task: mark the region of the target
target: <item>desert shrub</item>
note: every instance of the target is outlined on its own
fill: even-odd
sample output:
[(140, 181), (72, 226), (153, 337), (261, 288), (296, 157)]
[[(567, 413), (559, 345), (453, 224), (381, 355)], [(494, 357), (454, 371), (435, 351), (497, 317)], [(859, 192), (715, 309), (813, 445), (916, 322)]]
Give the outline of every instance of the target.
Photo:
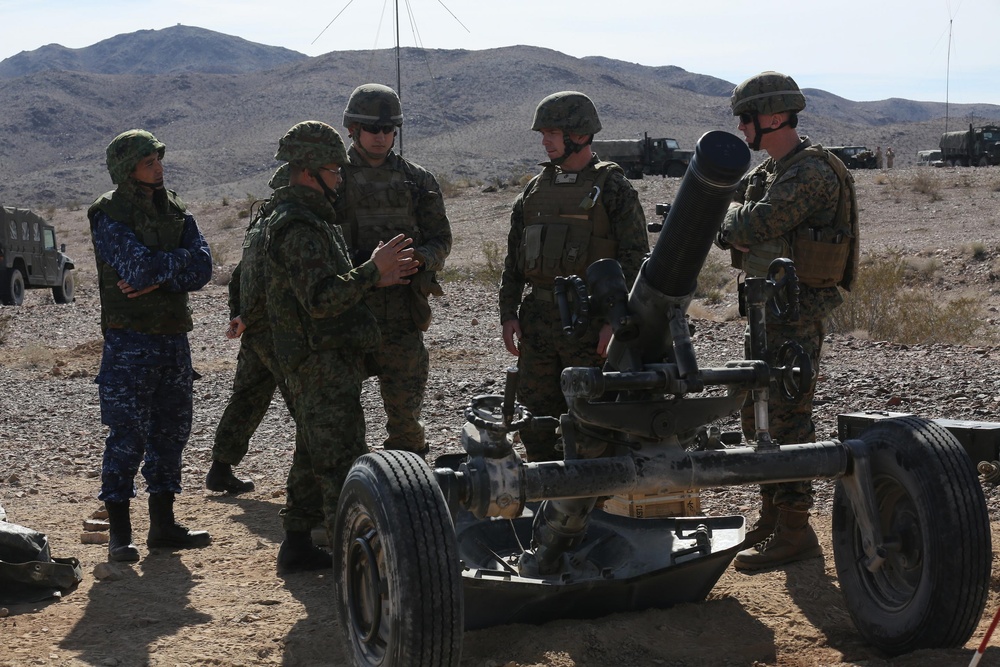
[(987, 254), (986, 244), (981, 241), (977, 241), (970, 244), (969, 250), (973, 258), (978, 261), (986, 260)]
[(853, 290), (846, 294), (845, 302), (834, 311), (830, 319), (830, 331), (844, 333), (866, 331), (869, 338), (907, 344), (950, 343), (963, 344), (974, 342), (983, 329), (979, 300), (967, 297), (945, 300), (933, 292), (909, 289), (906, 284), (907, 266), (901, 255), (895, 253), (886, 258), (870, 259), (862, 263)]
[(940, 179), (937, 174), (927, 170), (917, 170), (911, 181), (911, 186), (914, 191), (920, 194), (924, 194), (929, 196), (931, 201), (940, 201), (942, 197), (940, 192), (941, 188)]
[(503, 270), (506, 250), (499, 242), (488, 240), (481, 245), (483, 261), (473, 263), (470, 267), (460, 268), (446, 267), (439, 275), (439, 279), (445, 282), (466, 279), (490, 287), (498, 287)]
[(9, 332), (11, 320), (11, 316), (9, 313), (0, 311), (0, 345), (4, 345)]
[(211, 242), (209, 244), (214, 266), (224, 266), (227, 254), (220, 244)]
[(229, 206), (229, 202), (228, 197), (224, 196), (223, 197), (221, 201), (221, 206), (225, 207)]
[(721, 260), (715, 255), (709, 255), (698, 276), (697, 285), (694, 295), (695, 298), (702, 298), (711, 303), (717, 303), (721, 301), (726, 288), (733, 280), (729, 265)]

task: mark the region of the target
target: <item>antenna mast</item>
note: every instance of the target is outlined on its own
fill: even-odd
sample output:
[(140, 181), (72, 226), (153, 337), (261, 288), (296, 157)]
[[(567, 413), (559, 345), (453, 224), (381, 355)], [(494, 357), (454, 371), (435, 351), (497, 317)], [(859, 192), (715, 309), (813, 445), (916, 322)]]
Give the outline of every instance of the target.
[[(395, 19), (396, 35), (395, 44), (396, 66), (397, 92), (402, 105), (401, 71), (400, 64), (400, 49), (399, 26), (399, 19), (398, 0), (395, 0)], [(400, 127), (398, 132), (399, 140), (399, 155), (403, 157), (403, 136), (402, 127)]]
[(946, 78), (946, 117), (945, 132), (948, 132), (949, 110), (949, 97), (950, 75), (950, 55), (953, 19), (949, 18), (949, 27), (948, 46)]

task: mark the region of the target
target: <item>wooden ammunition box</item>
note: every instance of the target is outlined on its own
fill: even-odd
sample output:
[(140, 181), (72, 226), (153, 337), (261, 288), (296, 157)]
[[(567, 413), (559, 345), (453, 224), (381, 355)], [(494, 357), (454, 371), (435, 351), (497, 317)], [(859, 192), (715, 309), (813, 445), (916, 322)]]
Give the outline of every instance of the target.
[(652, 518), (701, 516), (700, 496), (697, 491), (692, 490), (679, 493), (663, 494), (631, 494), (624, 496), (613, 496), (605, 501), (603, 509), (607, 513), (636, 518)]

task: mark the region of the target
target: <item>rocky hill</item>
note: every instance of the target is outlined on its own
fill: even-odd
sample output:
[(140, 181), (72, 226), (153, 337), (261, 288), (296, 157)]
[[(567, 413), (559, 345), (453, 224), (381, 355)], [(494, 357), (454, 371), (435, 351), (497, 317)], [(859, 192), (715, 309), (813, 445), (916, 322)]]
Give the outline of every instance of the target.
[[(135, 126), (150, 130), (166, 143), (168, 185), (190, 200), (263, 194), (275, 163), (272, 158), (277, 139), (295, 122), (315, 117), (340, 127), (346, 101), (353, 87), (367, 81), (395, 83), (395, 54), (393, 50), (337, 51), (313, 58), (197, 28), (179, 26), (121, 35), (84, 49), (70, 50), (53, 44), (0, 62), (0, 132), (0, 178), (5, 185), (4, 202), (35, 206), (60, 206), (87, 203), (111, 185), (104, 167), (104, 147), (115, 134)], [(518, 46), (477, 51), (404, 48), (400, 53), (405, 121), (402, 143), (403, 153), (449, 180), (507, 179), (531, 169), (544, 155), (528, 126), (537, 100), (559, 89), (581, 89), (598, 104), (605, 129), (601, 137), (673, 136), (688, 148), (707, 130), (736, 130), (727, 102), (734, 83), (673, 67), (650, 67), (599, 57), (576, 58), (545, 48)], [(855, 102), (825, 91), (806, 89), (808, 107), (799, 129), (823, 144), (893, 145), (900, 167), (912, 162), (916, 150), (935, 147), (944, 126), (945, 107), (941, 103), (894, 100)], [(1000, 105), (951, 105), (951, 130), (973, 119), (1000, 119)]]

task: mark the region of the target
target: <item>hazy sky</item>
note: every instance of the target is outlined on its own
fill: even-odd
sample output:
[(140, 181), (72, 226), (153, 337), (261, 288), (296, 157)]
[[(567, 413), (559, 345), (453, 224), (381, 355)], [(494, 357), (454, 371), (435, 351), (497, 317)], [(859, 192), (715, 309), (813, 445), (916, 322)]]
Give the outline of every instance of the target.
[[(596, 55), (653, 66), (670, 65), (736, 82), (767, 68), (791, 74), (802, 87), (820, 88), (852, 100), (865, 101), (897, 97), (924, 101), (1000, 103), (1000, 0), (853, 0), (762, 3), (748, 0), (621, 0), (398, 0), (401, 46), (473, 50), (523, 44), (549, 48), (578, 57)], [(294, 0), (286, 4), (272, 0), (0, 0), (0, 59), (51, 43), (79, 49), (118, 34), (181, 24), (200, 27), (270, 45), (281, 46), (312, 56), (334, 51), (394, 47), (394, 0)]]

